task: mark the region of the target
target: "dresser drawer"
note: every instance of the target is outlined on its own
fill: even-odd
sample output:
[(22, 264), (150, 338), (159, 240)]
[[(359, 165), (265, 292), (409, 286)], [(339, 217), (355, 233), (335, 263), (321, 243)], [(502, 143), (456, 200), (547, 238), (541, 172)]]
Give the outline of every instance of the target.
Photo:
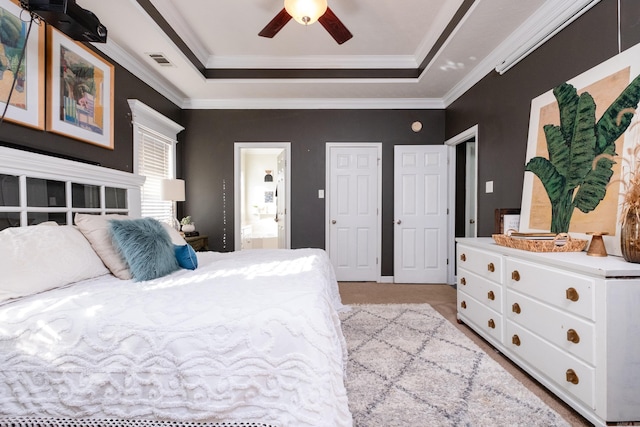
[(507, 258), (505, 264), (505, 282), (509, 288), (533, 297), (560, 309), (589, 319), (594, 320), (594, 298), (595, 288), (593, 279), (566, 271), (530, 263), (519, 259)]
[(458, 289), (472, 296), (498, 313), (502, 313), (502, 286), (482, 277), (463, 268), (459, 268), (457, 276), (458, 285)]
[(505, 318), (517, 323), (567, 352), (577, 357), (591, 365), (595, 365), (595, 324), (584, 319), (545, 305), (529, 297), (507, 290), (506, 295), (506, 314)]
[(498, 341), (502, 341), (503, 320), (500, 314), (492, 310), (465, 292), (457, 291), (458, 307), (457, 311), (462, 318), (471, 322), (488, 335)]
[(511, 321), (505, 320), (505, 342), (507, 349), (530, 364), (540, 373), (544, 375), (560, 387), (573, 395), (583, 402), (590, 408), (594, 408), (595, 382), (595, 369), (571, 355), (557, 348)]
[(457, 249), (458, 253), (457, 264), (458, 268), (463, 268), (480, 276), (484, 277), (497, 283), (502, 283), (502, 272), (503, 260), (502, 256), (463, 245), (458, 245)]

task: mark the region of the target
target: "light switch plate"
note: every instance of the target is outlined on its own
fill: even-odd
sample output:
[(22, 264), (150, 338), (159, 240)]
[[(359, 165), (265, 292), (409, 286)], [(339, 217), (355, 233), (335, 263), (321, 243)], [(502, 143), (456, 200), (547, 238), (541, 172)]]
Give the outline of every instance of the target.
[(492, 181), (487, 181), (486, 184), (485, 192), (488, 193), (493, 193), (493, 186), (494, 182)]
[(319, 189), (318, 192), (318, 198), (323, 199), (325, 196), (324, 190), (323, 189)]

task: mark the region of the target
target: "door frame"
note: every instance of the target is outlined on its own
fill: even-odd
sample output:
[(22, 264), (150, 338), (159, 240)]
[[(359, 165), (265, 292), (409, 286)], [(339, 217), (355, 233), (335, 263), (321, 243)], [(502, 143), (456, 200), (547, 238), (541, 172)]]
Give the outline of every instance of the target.
[(329, 256), (330, 240), (330, 202), (331, 198), (330, 192), (331, 164), (331, 148), (335, 147), (344, 148), (361, 148), (368, 147), (377, 149), (377, 172), (378, 176), (377, 191), (377, 227), (376, 231), (377, 235), (376, 249), (377, 267), (377, 275), (376, 282), (381, 282), (382, 250), (382, 142), (326, 142), (325, 147), (326, 152), (325, 159), (325, 204), (325, 247)]
[(285, 177), (285, 192), (286, 196), (285, 207), (286, 211), (285, 220), (286, 245), (287, 249), (291, 248), (291, 151), (291, 142), (235, 142), (234, 145), (234, 250), (238, 251), (241, 247), (241, 229), (242, 225), (241, 216), (241, 169), (242, 165), (241, 158), (241, 149), (246, 148), (263, 148), (284, 149), (286, 158)]
[[(475, 170), (477, 165), (475, 160), (477, 148), (475, 138), (471, 144), (471, 138), (465, 142), (465, 188), (471, 188), (471, 184), (475, 187), (475, 191), (471, 192), (465, 192), (465, 237), (477, 237), (477, 225), (476, 220), (477, 210), (475, 204), (477, 200), (477, 186), (476, 182), (477, 174)], [(473, 232), (469, 233), (470, 221), (473, 220)], [(473, 150), (473, 154), (471, 157), (471, 147)], [(469, 209), (471, 205), (474, 209)], [(469, 160), (473, 158), (473, 162)]]
[(475, 210), (474, 216), (476, 219), (476, 236), (478, 227), (477, 213), (478, 207), (478, 167), (479, 149), (478, 126), (477, 124), (445, 141), (445, 145), (448, 145), (449, 163), (449, 195), (448, 199), (449, 207), (449, 212), (448, 231), (451, 243), (448, 250), (449, 252), (448, 257), (450, 261), (448, 268), (448, 284), (455, 284), (455, 244), (453, 240), (455, 239), (455, 217), (456, 213), (455, 208), (456, 184), (456, 146), (472, 138), (475, 138), (476, 149), (475, 164), (475, 182), (476, 186), (474, 206)]

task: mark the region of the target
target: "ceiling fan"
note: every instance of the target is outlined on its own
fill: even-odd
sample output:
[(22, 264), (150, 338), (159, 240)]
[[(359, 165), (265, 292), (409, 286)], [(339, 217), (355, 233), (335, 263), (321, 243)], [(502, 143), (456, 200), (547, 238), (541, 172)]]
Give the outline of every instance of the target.
[(284, 7), (265, 27), (258, 35), (263, 37), (272, 38), (293, 18), (303, 25), (309, 25), (317, 21), (322, 25), (338, 44), (342, 44), (352, 38), (353, 36), (350, 32), (328, 6), (326, 0), (284, 0)]

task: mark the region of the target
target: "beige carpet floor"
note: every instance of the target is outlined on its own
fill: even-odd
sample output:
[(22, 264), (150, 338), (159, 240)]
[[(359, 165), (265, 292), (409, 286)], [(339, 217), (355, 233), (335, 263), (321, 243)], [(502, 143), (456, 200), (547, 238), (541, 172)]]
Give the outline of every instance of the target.
[(515, 365), (464, 324), (458, 324), (456, 314), (456, 290), (451, 286), (445, 285), (390, 284), (366, 282), (340, 282), (339, 287), (343, 304), (389, 304), (412, 303), (425, 303), (429, 304), (472, 340), (490, 356), (548, 405), (556, 411), (573, 426), (592, 426), (592, 424), (563, 402), (557, 398), (544, 387)]

